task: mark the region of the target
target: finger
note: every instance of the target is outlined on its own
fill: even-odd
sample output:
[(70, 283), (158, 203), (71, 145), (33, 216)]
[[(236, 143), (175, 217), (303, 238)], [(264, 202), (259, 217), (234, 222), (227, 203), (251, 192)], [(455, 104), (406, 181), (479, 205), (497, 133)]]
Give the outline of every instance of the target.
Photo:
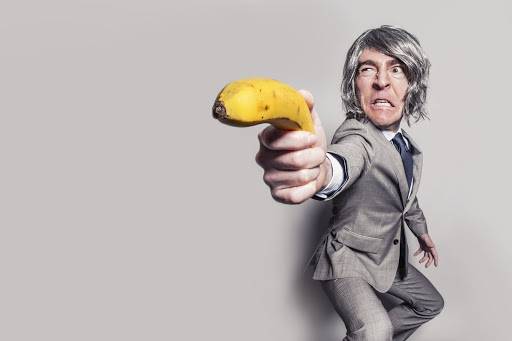
[(429, 258), (426, 264), (425, 263), (425, 268), (428, 268), (430, 266), (434, 259), (431, 253), (428, 253), (428, 258)]
[(323, 129), (322, 126), (319, 116), (316, 111), (314, 107), (314, 98), (312, 94), (307, 90), (302, 89), (298, 91), (302, 94), (310, 110), (311, 116), (315, 127), (315, 131), (317, 132), (321, 129)]
[(317, 147), (318, 148), (309, 148), (297, 151), (291, 151), (281, 152), (268, 150), (264, 152), (260, 150), (258, 157), (261, 166), (265, 169), (275, 169), (285, 171), (295, 171), (308, 168), (314, 168), (319, 166), (325, 159), (325, 153), (321, 148)]
[(314, 182), (311, 182), (306, 185), (288, 188), (279, 189), (275, 189), (271, 190), (272, 197), (277, 201), (282, 203), (289, 204), (299, 204), (312, 197), (316, 192), (316, 186)]
[(304, 98), (309, 109), (312, 110), (314, 106), (314, 96), (309, 91), (304, 89), (297, 90)]
[(316, 168), (324, 161), (326, 156), (321, 148), (309, 148), (298, 151), (278, 151), (270, 150), (263, 146), (261, 146), (255, 157), (256, 162), (265, 170), (293, 171), (310, 168)]
[(267, 169), (267, 165), (268, 161), (272, 156), (273, 155), (271, 150), (260, 144), (260, 148), (258, 152), (256, 153), (255, 158), (256, 163), (264, 169)]
[(422, 263), (428, 259), (427, 252), (424, 252), (424, 254), (422, 258), (420, 259), (419, 263)]
[(421, 247), (419, 248), (418, 249), (414, 254), (414, 256), (416, 256), (420, 254), (422, 250)]
[(434, 261), (434, 265), (437, 267), (439, 263), (439, 257), (436, 249), (434, 248), (431, 249), (431, 250)]
[(261, 145), (271, 150), (298, 150), (307, 148), (315, 144), (318, 140), (317, 136), (306, 131), (299, 130), (293, 131), (283, 130), (270, 125), (269, 125), (257, 135)]
[(271, 188), (279, 189), (284, 188), (291, 187), (295, 187), (304, 185), (316, 179), (320, 172), (319, 166), (314, 168), (307, 169), (303, 169), (296, 171), (282, 171), (275, 169), (270, 169), (266, 170), (263, 176), (264, 182)]

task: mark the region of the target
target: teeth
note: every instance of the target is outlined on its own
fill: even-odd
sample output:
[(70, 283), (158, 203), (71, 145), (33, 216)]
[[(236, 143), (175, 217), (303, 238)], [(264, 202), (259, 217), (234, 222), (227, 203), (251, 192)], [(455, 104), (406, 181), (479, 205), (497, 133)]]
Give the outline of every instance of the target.
[(384, 99), (376, 99), (373, 103), (373, 105), (381, 107), (388, 107), (392, 106), (390, 102), (388, 100)]
[(392, 105), (388, 102), (384, 102), (378, 101), (373, 104), (376, 106), (384, 106), (389, 107)]

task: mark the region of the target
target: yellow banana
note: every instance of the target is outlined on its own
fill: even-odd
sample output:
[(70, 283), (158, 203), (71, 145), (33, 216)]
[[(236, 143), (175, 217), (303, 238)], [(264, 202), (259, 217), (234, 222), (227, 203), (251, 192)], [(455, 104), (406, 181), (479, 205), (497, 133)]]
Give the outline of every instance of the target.
[(212, 109), (213, 116), (223, 123), (239, 127), (250, 126), (262, 123), (270, 123), (281, 129), (290, 130), (305, 130), (314, 133), (314, 126), (309, 109), (302, 95), (290, 86), (286, 84), (272, 79), (256, 78), (244, 79), (232, 82), (225, 86), (218, 95)]

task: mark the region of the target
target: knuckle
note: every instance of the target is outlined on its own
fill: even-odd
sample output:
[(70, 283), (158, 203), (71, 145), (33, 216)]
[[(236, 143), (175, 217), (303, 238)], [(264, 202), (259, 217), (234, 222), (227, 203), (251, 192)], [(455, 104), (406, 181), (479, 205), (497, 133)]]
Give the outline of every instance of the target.
[(278, 142), (281, 137), (280, 130), (271, 125), (268, 125), (262, 132), (262, 143), (268, 147), (268, 148), (273, 149), (275, 148), (276, 142)]
[(299, 165), (300, 159), (298, 154), (296, 153), (298, 152), (288, 153), (288, 158), (290, 165), (295, 167)]
[(261, 154), (261, 150), (257, 152), (255, 156), (255, 161), (258, 165), (262, 166)]
[(282, 203), (289, 204), (296, 204), (296, 198), (295, 198), (293, 193), (294, 191), (279, 189), (275, 188), (271, 190), (271, 194), (274, 200), (275, 200)]
[(304, 148), (308, 148), (312, 143), (312, 137), (315, 135), (309, 134), (304, 133), (299, 135), (295, 135), (295, 144), (303, 147)]
[(312, 173), (311, 171), (307, 169), (303, 169), (303, 170), (298, 171), (298, 183), (301, 184), (305, 184), (309, 183), (312, 179)]
[(257, 136), (260, 144), (262, 146), (266, 146), (266, 139), (265, 130), (263, 130), (259, 132)]
[(269, 143), (269, 135), (268, 130), (269, 126), (258, 133), (258, 139), (260, 143), (260, 145), (267, 147), (268, 147)]
[(289, 195), (288, 200), (291, 204), (299, 204), (303, 202), (304, 200), (302, 197), (301, 193), (298, 191), (290, 191)]
[(274, 177), (273, 173), (269, 171), (265, 171), (263, 175), (263, 180), (268, 186), (272, 186), (272, 185), (274, 182)]
[(292, 165), (296, 168), (304, 168), (306, 165), (306, 161), (308, 158), (307, 150), (300, 150), (291, 154)]
[(267, 149), (263, 146), (262, 145), (256, 154), (255, 159), (255, 160), (258, 165), (265, 169), (269, 167), (269, 164), (271, 164), (273, 156), (270, 150)]
[(273, 188), (275, 189), (271, 189), (271, 195), (274, 200), (278, 202), (285, 203), (287, 203), (286, 202), (281, 194), (282, 192), (277, 189)]

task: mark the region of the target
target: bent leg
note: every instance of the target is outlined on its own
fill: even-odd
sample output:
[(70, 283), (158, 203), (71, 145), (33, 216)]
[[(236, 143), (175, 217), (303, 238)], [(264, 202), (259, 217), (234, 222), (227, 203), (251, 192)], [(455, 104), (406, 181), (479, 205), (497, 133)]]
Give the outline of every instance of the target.
[(394, 329), (393, 341), (399, 341), (406, 340), (418, 327), (432, 319), (440, 313), (444, 306), (444, 300), (440, 294), (428, 279), (411, 264), (409, 262), (409, 268), (408, 275), (401, 281), (397, 275), (390, 289), (386, 293), (378, 295), (391, 295), (400, 298), (404, 302), (389, 310), (388, 314)]
[(322, 287), (336, 310), (344, 322), (347, 329), (347, 337), (343, 340), (352, 341), (392, 341), (393, 329), (392, 324), (382, 303), (375, 293), (374, 289), (364, 280), (360, 278), (342, 278), (325, 281), (321, 281)]

